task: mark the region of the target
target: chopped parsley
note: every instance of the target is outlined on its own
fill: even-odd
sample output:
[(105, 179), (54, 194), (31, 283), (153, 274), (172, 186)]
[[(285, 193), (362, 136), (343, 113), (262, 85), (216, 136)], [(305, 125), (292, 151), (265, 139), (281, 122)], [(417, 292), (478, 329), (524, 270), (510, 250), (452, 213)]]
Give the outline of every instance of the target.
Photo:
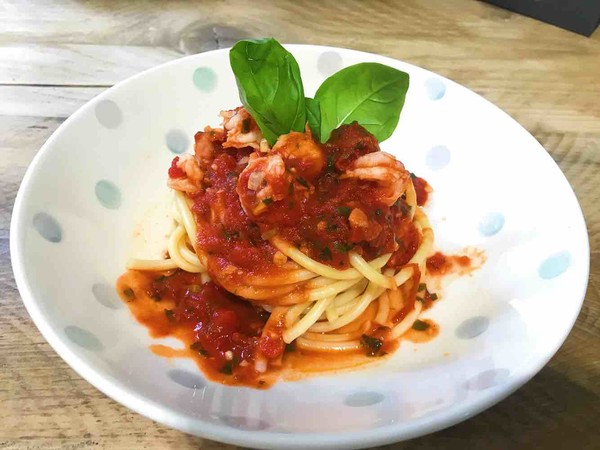
[(234, 239), (239, 238), (239, 231), (231, 230), (227, 230), (224, 228), (222, 229), (224, 237), (228, 241), (230, 241)]
[(326, 228), (326, 230), (330, 232), (335, 231), (338, 229), (338, 225), (334, 223), (327, 223)]
[(309, 186), (308, 182), (301, 177), (297, 177), (296, 180), (298, 183), (307, 188), (309, 188)]
[(354, 244), (349, 244), (341, 242), (335, 242), (335, 245), (334, 243), (336, 250), (337, 250), (342, 253), (345, 253), (353, 249), (354, 248)]
[(329, 172), (334, 172), (334, 158), (333, 154), (329, 154), (327, 157), (327, 162), (326, 171)]
[(426, 331), (430, 326), (430, 324), (428, 323), (417, 319), (414, 323), (413, 322), (412, 328), (417, 331)]
[(128, 300), (134, 300), (135, 298), (135, 294), (132, 288), (128, 287), (123, 290), (123, 293)]
[(271, 205), (269, 204), (273, 203), (273, 199), (271, 198), (266, 198), (262, 200), (262, 203), (266, 205)]
[(190, 349), (193, 350), (197, 352), (201, 355), (205, 357), (208, 357), (208, 352), (207, 352), (199, 341), (196, 341), (190, 345)]
[(426, 290), (426, 284), (424, 283), (420, 283), (418, 286), (418, 292), (420, 292), (424, 290), (425, 288)]
[(332, 255), (331, 250), (327, 247), (326, 247), (322, 249), (319, 255), (321, 260), (330, 260), (332, 259)]
[(170, 309), (164, 309), (165, 316), (166, 316), (169, 321), (174, 321), (175, 319), (174, 311)]
[(382, 340), (363, 334), (361, 337), (360, 342), (363, 347), (365, 347), (367, 356), (378, 356), (383, 345)]
[(347, 206), (341, 206), (336, 208), (336, 211), (340, 214), (345, 217), (347, 217), (349, 216), (351, 212), (351, 208)]
[(295, 341), (291, 343), (285, 345), (284, 352), (287, 353), (295, 352), (296, 350), (296, 346)]
[(228, 375), (232, 375), (233, 371), (233, 363), (232, 361), (228, 361), (221, 367), (220, 372), (221, 373)]

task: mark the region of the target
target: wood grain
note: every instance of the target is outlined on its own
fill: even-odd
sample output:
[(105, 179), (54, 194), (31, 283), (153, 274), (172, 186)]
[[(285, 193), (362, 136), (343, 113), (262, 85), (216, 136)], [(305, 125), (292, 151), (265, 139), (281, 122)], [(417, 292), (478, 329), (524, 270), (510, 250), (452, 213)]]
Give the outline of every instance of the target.
[(590, 235), (591, 267), (589, 287), (583, 309), (567, 341), (552, 360), (533, 380), (500, 404), (470, 420), (436, 434), (385, 448), (406, 450), (483, 448), (490, 449), (566, 448), (575, 443), (579, 449), (599, 449), (597, 422), (600, 410), (600, 168), (600, 31), (589, 39), (480, 2), (454, 1), (269, 1), (252, 8), (247, 1), (54, 1), (5, 0), (0, 5), (0, 303), (0, 448), (21, 449), (97, 448), (106, 449), (223, 449), (232, 447), (192, 437), (149, 421), (108, 399), (75, 374), (44, 341), (22, 306), (11, 270), (8, 244), (10, 215), (20, 180), (35, 153), (62, 121), (88, 100), (115, 83), (145, 69), (186, 54), (229, 46), (239, 38), (272, 35), (283, 42), (334, 45), (384, 54), (433, 70), (474, 90), (512, 115), (542, 143), (567, 176), (582, 206)]

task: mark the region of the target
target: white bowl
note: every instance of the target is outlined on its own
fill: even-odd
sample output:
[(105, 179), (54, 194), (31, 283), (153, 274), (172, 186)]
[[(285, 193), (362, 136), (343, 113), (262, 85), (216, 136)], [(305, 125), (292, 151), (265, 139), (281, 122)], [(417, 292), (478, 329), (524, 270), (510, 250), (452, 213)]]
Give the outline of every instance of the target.
[(16, 201), (11, 227), (11, 251), (16, 282), (30, 315), (48, 342), (77, 372), (104, 393), (139, 413), (185, 432), (233, 444), (269, 448), (360, 448), (411, 438), (461, 422), (504, 398), (539, 371), (563, 343), (577, 316), (585, 293), (589, 267), (589, 247), (583, 215), (569, 184), (548, 154), (529, 133), (503, 112), (466, 88), (418, 67), (381, 56), (336, 48), (289, 45), (299, 63), (307, 94), (311, 94), (328, 75), (345, 66), (366, 61), (380, 62), (410, 73), (411, 84), (397, 131), (381, 148), (396, 155), (412, 171), (427, 179), (435, 190), (428, 212), (436, 234), (436, 247), (451, 253), (470, 245), (484, 250), (488, 259), (482, 269), (453, 283), (444, 293), (444, 298), (426, 314), (440, 324), (441, 334), (429, 344), (403, 343), (392, 359), (379, 366), (340, 375), (316, 377), (296, 382), (280, 382), (267, 391), (225, 386), (206, 381), (192, 361), (162, 359), (147, 349), (153, 341), (117, 298), (113, 284), (124, 269), (132, 229), (141, 209), (152, 203), (164, 189), (166, 170), (174, 153), (190, 150), (194, 132), (209, 124), (218, 125), (218, 111), (240, 104), (226, 49), (184, 58), (145, 72), (116, 85), (84, 106), (59, 128), (38, 153), (25, 176)]

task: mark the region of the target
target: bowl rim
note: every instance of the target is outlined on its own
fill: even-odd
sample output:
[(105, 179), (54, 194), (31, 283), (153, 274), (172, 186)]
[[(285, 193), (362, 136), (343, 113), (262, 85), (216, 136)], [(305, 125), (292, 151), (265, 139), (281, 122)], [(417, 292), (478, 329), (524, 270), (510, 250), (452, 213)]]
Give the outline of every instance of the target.
[(468, 88), (434, 72), (400, 60), (373, 53), (337, 47), (305, 44), (284, 44), (291, 51), (314, 50), (350, 53), (360, 57), (374, 57), (394, 64), (399, 62), (412, 70), (423, 71), (448, 83), (465, 89), (504, 116), (530, 136), (543, 152), (545, 158), (555, 166), (578, 208), (579, 214), (571, 219), (584, 229), (580, 239), (585, 255), (582, 281), (572, 295), (579, 302), (571, 315), (568, 328), (559, 331), (563, 334), (557, 345), (547, 349), (542, 356), (522, 366), (520, 376), (511, 377), (501, 388), (482, 391), (475, 399), (457, 404), (453, 408), (433, 413), (406, 423), (399, 423), (358, 431), (329, 433), (317, 432), (299, 432), (285, 433), (274, 431), (256, 431), (244, 430), (197, 419), (191, 419), (142, 395), (133, 392), (115, 377), (97, 371), (64, 343), (62, 338), (46, 320), (33, 294), (22, 251), (22, 244), (26, 222), (24, 205), (32, 182), (44, 160), (51, 156), (50, 151), (59, 135), (77, 118), (85, 114), (99, 102), (111, 95), (114, 91), (166, 67), (180, 64), (185, 60), (209, 58), (230, 51), (228, 47), (178, 58), (143, 71), (117, 83), (91, 99), (72, 114), (59, 126), (42, 146), (31, 161), (22, 180), (15, 199), (10, 226), (10, 249), (13, 272), (22, 301), (38, 330), (58, 355), (79, 375), (100, 391), (118, 403), (150, 419), (183, 432), (225, 443), (260, 448), (279, 448), (302, 449), (311, 447), (326, 448), (361, 448), (398, 442), (441, 430), (463, 421), (496, 404), (518, 389), (540, 371), (561, 347), (572, 329), (582, 307), (589, 281), (590, 248), (588, 235), (583, 212), (571, 185), (560, 168), (539, 142), (521, 125), (500, 108)]

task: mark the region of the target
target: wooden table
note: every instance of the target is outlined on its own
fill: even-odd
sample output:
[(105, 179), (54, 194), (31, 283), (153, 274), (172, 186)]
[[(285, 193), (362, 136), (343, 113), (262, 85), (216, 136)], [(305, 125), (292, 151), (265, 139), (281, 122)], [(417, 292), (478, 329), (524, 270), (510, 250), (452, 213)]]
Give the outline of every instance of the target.
[(22, 449), (87, 448), (131, 449), (146, 448), (224, 448), (228, 446), (185, 435), (145, 419), (104, 396), (70, 369), (44, 341), (22, 305), (11, 270), (9, 254), (9, 222), (15, 195), (27, 166), (42, 144), (71, 113), (111, 85), (140, 71), (187, 54), (228, 46), (241, 37), (275, 36), (282, 42), (324, 44), (375, 52), (401, 59), (434, 71), (471, 88), (508, 112), (537, 138), (557, 162), (573, 186), (586, 216), (591, 244), (591, 276), (584, 307), (571, 334), (556, 356), (534, 379), (503, 402), (475, 418), (433, 435), (389, 447), (397, 449), (495, 449), (600, 448), (600, 196), (600, 30), (589, 39), (482, 3), (462, 1), (405, 1), (399, 2), (319, 1), (270, 2), (253, 9), (247, 0), (211, 1), (195, 4), (184, 1), (33, 1), (5, 0), (0, 3), (0, 368), (0, 448)]

